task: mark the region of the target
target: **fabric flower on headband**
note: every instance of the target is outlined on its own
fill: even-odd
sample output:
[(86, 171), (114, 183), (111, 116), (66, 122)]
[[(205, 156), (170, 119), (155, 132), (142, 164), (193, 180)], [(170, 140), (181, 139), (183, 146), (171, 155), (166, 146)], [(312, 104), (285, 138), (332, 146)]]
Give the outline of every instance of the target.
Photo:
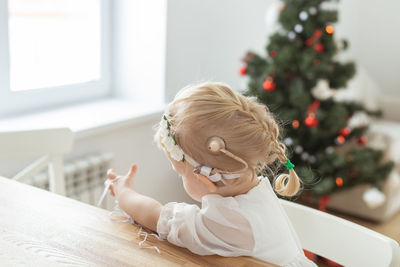
[(167, 115), (163, 115), (163, 116), (160, 123), (160, 131), (161, 141), (165, 148), (170, 154), (173, 159), (177, 161), (181, 161), (183, 162), (185, 161), (185, 157), (184, 153), (180, 147), (178, 145), (176, 140), (176, 136), (172, 134), (170, 130), (171, 126), (171, 125), (166, 116)]

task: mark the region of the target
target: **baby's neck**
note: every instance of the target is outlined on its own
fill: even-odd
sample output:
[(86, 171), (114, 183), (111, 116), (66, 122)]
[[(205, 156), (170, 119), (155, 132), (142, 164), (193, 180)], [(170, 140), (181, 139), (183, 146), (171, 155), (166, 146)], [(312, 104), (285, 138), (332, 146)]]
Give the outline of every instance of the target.
[(239, 184), (233, 185), (228, 184), (224, 186), (220, 187), (218, 187), (216, 193), (224, 197), (242, 195), (240, 194), (245, 194), (253, 188), (259, 184), (259, 180), (255, 172), (253, 172), (248, 174), (248, 177), (241, 177), (238, 179), (242, 179), (247, 182), (244, 182)]

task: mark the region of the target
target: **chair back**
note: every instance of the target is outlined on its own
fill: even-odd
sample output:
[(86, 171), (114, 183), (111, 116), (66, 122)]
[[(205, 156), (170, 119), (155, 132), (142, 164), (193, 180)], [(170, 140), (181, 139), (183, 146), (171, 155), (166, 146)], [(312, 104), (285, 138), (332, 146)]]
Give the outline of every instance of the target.
[(365, 267), (369, 266), (374, 267), (379, 266), (400, 267), (400, 250), (399, 245), (395, 240), (359, 225), (346, 220), (315, 209), (310, 208), (290, 201), (279, 199), (284, 208), (298, 235), (303, 248), (345, 266), (358, 267)]
[(14, 131), (0, 132), (0, 159), (11, 159), (21, 157), (30, 157), (39, 156), (41, 157), (25, 168), (12, 178), (16, 180), (23, 180), (36, 174), (44, 168), (48, 166), (50, 179), (49, 183), (50, 191), (65, 195), (65, 184), (63, 172), (63, 155), (71, 151), (73, 142), (73, 134), (69, 128), (57, 128), (55, 129), (47, 129), (23, 131)]
[(0, 159), (5, 159), (14, 158), (22, 156), (36, 156), (48, 154), (63, 154), (67, 153), (71, 150), (73, 141), (73, 135), (69, 128), (57, 128), (55, 129), (46, 129), (23, 131), (14, 131), (0, 132)]

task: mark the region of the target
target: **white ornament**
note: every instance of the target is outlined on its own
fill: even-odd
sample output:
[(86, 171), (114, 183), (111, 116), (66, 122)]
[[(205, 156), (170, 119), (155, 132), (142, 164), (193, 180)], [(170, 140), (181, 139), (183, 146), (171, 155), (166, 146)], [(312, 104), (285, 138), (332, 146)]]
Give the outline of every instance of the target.
[(295, 149), (295, 153), (299, 154), (303, 152), (303, 148), (300, 146), (296, 146)]
[(308, 159), (309, 162), (311, 163), (315, 163), (316, 161), (316, 157), (311, 155)]
[(363, 199), (369, 208), (374, 209), (380, 206), (385, 202), (386, 198), (384, 194), (376, 188), (374, 187), (365, 191), (363, 195)]
[(365, 126), (369, 124), (370, 123), (370, 119), (368, 115), (364, 112), (357, 112), (349, 119), (348, 123), (348, 127), (352, 129), (362, 126)]
[(303, 31), (303, 26), (300, 24), (296, 24), (294, 28), (295, 32), (300, 33)]
[(299, 18), (299, 19), (303, 21), (307, 20), (308, 16), (307, 12), (306, 11), (302, 11), (301, 13), (300, 11)]
[(332, 154), (334, 152), (334, 148), (330, 146), (326, 148), (325, 151), (327, 154)]
[(296, 35), (293, 31), (290, 31), (288, 34), (288, 38), (291, 40), (295, 39)]
[(315, 15), (317, 13), (317, 9), (314, 7), (310, 7), (309, 10), (309, 12), (311, 15)]
[(309, 154), (306, 152), (302, 153), (301, 156), (302, 160), (304, 160), (304, 161), (308, 159), (309, 158)]
[(284, 141), (285, 145), (289, 146), (293, 144), (293, 140), (289, 137), (287, 138), (285, 138)]
[(331, 90), (329, 86), (329, 84), (327, 80), (319, 80), (315, 87), (313, 88), (311, 92), (314, 97), (319, 100), (324, 100), (328, 99), (332, 97), (334, 93), (334, 90)]

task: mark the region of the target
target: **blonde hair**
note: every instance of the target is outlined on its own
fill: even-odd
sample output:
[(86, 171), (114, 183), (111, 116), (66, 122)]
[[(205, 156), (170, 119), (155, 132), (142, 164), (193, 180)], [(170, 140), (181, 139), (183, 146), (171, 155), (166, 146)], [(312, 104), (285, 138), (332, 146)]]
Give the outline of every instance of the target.
[[(166, 113), (171, 124), (171, 130), (175, 135), (178, 144), (186, 154), (201, 164), (229, 172), (234, 172), (244, 167), (238, 160), (226, 154), (210, 154), (206, 147), (207, 141), (210, 137), (217, 136), (223, 139), (227, 150), (235, 156), (245, 161), (250, 170), (258, 172), (275, 163), (277, 159), (283, 164), (287, 162), (286, 147), (279, 139), (279, 126), (265, 105), (257, 102), (254, 98), (246, 97), (234, 91), (226, 84), (214, 82), (208, 82), (186, 87), (177, 94), (175, 98), (168, 106)], [(300, 179), (292, 168), (288, 174), (281, 174), (273, 181), (274, 189), (279, 195), (291, 197), (297, 194), (300, 188)]]

